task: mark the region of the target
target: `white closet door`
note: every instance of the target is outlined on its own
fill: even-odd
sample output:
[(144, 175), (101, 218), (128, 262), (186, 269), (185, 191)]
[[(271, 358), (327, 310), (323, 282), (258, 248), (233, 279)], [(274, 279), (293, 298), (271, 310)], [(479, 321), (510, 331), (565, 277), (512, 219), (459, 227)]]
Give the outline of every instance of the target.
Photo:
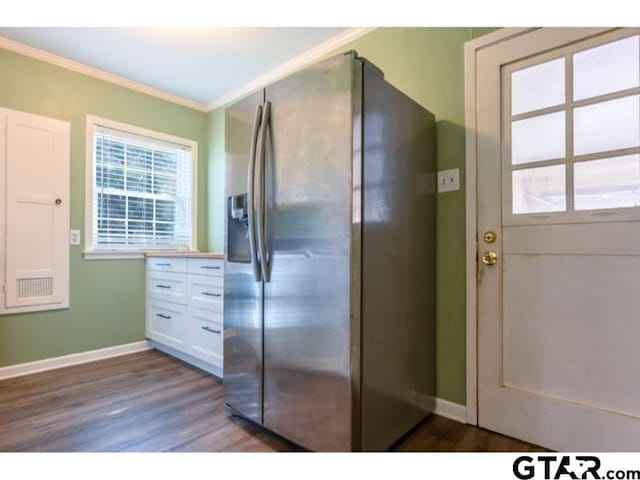
[(5, 263), (4, 312), (64, 308), (68, 307), (68, 262), (69, 200), (69, 125), (65, 122), (20, 112), (5, 110), (6, 120), (4, 181), (5, 189), (5, 218), (4, 227), (6, 243), (4, 250)]

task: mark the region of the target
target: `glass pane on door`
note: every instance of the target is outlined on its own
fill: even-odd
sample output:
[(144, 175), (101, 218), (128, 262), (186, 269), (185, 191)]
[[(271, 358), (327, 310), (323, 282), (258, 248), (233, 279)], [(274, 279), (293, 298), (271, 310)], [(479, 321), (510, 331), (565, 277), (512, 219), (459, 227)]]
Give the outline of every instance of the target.
[(640, 206), (640, 155), (628, 155), (630, 156), (617, 157), (585, 162), (579, 162), (574, 165), (575, 205), (575, 210), (583, 210), (616, 208)]
[(511, 141), (512, 165), (565, 157), (565, 111), (553, 113), (520, 120), (513, 122), (511, 126)]
[(640, 146), (640, 96), (635, 95), (598, 103), (574, 109), (574, 154), (579, 155)]
[(565, 100), (565, 58), (561, 58), (513, 72), (511, 76), (511, 87), (512, 91), (511, 98), (512, 115), (563, 104)]
[(640, 74), (639, 35), (609, 43), (573, 54), (573, 75), (574, 101), (640, 86)]
[(557, 212), (566, 210), (565, 189), (565, 164), (544, 167), (516, 170), (512, 172), (512, 205), (514, 214), (546, 212)]

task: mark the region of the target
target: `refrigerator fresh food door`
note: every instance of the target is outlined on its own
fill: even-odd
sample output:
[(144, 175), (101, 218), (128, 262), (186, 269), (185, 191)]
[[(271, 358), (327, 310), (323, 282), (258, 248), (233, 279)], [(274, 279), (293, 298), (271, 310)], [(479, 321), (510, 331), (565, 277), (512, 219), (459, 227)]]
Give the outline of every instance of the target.
[(309, 449), (323, 451), (349, 450), (351, 446), (352, 411), (351, 407), (350, 316), (352, 200), (353, 115), (352, 98), (360, 99), (359, 84), (354, 78), (357, 63), (352, 55), (340, 55), (310, 67), (266, 88), (265, 97), (271, 108), (265, 144), (265, 241), (269, 270), (264, 290), (264, 426)]
[(260, 117), (263, 94), (262, 90), (225, 109), (225, 192), (226, 204), (225, 227), (224, 306), (224, 400), (233, 410), (258, 423), (262, 423), (262, 303), (262, 283), (256, 274), (259, 270), (251, 253), (249, 226), (251, 202), (248, 194), (251, 189), (248, 181), (249, 167), (259, 131), (256, 119)]

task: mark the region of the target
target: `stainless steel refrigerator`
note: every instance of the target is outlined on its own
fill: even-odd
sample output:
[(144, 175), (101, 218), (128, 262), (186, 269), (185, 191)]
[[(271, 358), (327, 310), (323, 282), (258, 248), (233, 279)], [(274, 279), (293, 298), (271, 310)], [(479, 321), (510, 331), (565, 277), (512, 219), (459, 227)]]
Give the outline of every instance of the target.
[(435, 406), (435, 132), (433, 115), (386, 81), (381, 71), (352, 51), (312, 65), (249, 96), (225, 110), (226, 198), (224, 296), (224, 400), (231, 413), (243, 416), (308, 449), (324, 451), (379, 450), (387, 448), (428, 415)]

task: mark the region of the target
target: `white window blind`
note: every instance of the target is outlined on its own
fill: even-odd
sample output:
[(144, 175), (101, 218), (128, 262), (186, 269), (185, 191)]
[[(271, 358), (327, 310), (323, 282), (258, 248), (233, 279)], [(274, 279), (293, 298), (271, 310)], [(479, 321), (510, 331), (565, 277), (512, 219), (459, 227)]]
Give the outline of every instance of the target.
[(102, 126), (95, 125), (93, 135), (94, 176), (92, 242), (93, 250), (142, 250), (163, 249), (172, 250), (192, 247), (192, 224), (193, 194), (192, 190), (193, 162), (191, 147)]

